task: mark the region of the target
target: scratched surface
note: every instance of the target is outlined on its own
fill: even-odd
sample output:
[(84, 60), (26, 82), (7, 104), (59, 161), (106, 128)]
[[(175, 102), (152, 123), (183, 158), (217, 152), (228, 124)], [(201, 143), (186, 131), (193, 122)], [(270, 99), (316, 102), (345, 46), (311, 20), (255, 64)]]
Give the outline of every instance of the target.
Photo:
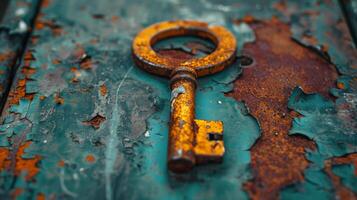
[[(0, 199), (16, 198), (21, 199), (191, 199), (302, 199), (357, 199), (357, 128), (356, 123), (357, 103), (357, 52), (337, 2), (333, 1), (224, 1), (202, 0), (197, 2), (169, 0), (139, 1), (52, 0), (43, 1), (21, 62), (5, 104), (0, 129)], [(238, 41), (238, 59), (230, 68), (216, 75), (200, 79), (196, 99), (196, 118), (208, 120), (223, 120), (225, 127), (224, 138), (226, 153), (222, 164), (197, 167), (194, 171), (181, 177), (167, 173), (166, 156), (170, 93), (167, 79), (152, 76), (136, 68), (131, 58), (131, 41), (138, 31), (152, 23), (172, 19), (195, 19), (225, 26), (233, 32)], [(198, 41), (189, 43), (186, 38), (178, 41), (165, 41), (154, 48), (163, 55), (184, 59), (205, 55), (213, 49), (209, 44)], [(242, 54), (252, 59), (253, 63), (248, 66)]]

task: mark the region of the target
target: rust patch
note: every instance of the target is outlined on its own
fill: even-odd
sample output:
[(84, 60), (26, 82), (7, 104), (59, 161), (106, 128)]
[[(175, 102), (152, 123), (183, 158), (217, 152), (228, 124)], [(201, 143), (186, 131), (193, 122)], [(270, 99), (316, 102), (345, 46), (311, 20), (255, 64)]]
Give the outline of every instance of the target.
[(355, 168), (355, 174), (357, 177), (357, 153), (353, 153), (342, 157), (336, 157), (329, 160), (325, 161), (325, 170), (328, 175), (331, 179), (334, 186), (336, 190), (337, 199), (348, 200), (357, 199), (357, 194), (356, 194), (351, 191), (341, 183), (340, 177), (339, 177), (332, 172), (332, 165), (341, 164), (353, 164)]
[(20, 99), (25, 98), (32, 100), (33, 96), (34, 95), (29, 94), (26, 94), (26, 79), (20, 79), (17, 83), (17, 85), (15, 89), (10, 92), (8, 97), (8, 101), (7, 101), (9, 105), (19, 104)]
[(80, 62), (80, 67), (83, 69), (87, 70), (92, 69), (93, 63), (91, 58), (90, 57), (87, 57), (83, 58)]
[(8, 163), (7, 160), (9, 159), (9, 155), (10, 151), (6, 148), (0, 148), (0, 171), (4, 170), (4, 169), (8, 168), (9, 161)]
[(32, 45), (33, 44), (37, 44), (37, 43), (39, 40), (39, 36), (37, 35), (32, 35), (30, 39)]
[(42, 193), (39, 193), (36, 198), (36, 200), (46, 200), (46, 196)]
[(46, 8), (51, 4), (51, 0), (42, 0), (41, 3), (41, 8)]
[(64, 104), (64, 98), (59, 95), (61, 94), (57, 93), (56, 93), (54, 97), (54, 99), (55, 103), (60, 105)]
[(11, 193), (12, 200), (13, 198), (14, 200), (18, 198), (23, 192), (23, 189), (21, 188), (15, 188)]
[(79, 78), (81, 75), (81, 74), (76, 67), (72, 67), (71, 70), (71, 71), (73, 74), (74, 75), (72, 79), (71, 80), (72, 83), (76, 83), (79, 82)]
[(188, 60), (193, 58), (193, 54), (191, 54), (187, 52), (185, 52), (180, 49), (161, 49), (163, 50), (158, 50), (158, 54), (159, 54), (164, 57), (177, 60)]
[(100, 92), (101, 96), (106, 96), (108, 91), (106, 86), (107, 85), (104, 84), (100, 85)]
[(57, 164), (58, 167), (64, 167), (65, 165), (65, 161), (64, 160), (60, 160)]
[[(232, 33), (223, 27), (221, 26), (210, 26), (206, 23), (195, 21), (188, 21), (180, 20), (178, 21), (168, 21), (154, 24), (146, 28), (139, 32), (133, 41), (132, 48), (133, 57), (136, 64), (141, 68), (146, 71), (157, 75), (169, 77), (175, 68), (179, 66), (194, 69), (198, 77), (199, 77), (215, 73), (223, 70), (228, 65), (234, 61), (236, 50), (236, 40)], [(152, 45), (159, 41), (169, 37), (182, 36), (185, 35), (194, 35), (211, 40), (216, 46), (215, 51), (203, 58), (198, 58), (189, 60), (171, 59), (158, 55), (152, 48)]]
[(8, 61), (9, 60), (15, 56), (15, 53), (13, 52), (4, 52), (6, 53), (1, 53), (0, 56), (0, 62)]
[(245, 184), (245, 188), (252, 199), (276, 199), (280, 189), (290, 184), (304, 180), (303, 172), (308, 165), (305, 155), (305, 148), (315, 149), (315, 146), (313, 142), (300, 136), (288, 136), (288, 132), (291, 127), (294, 112), (289, 112), (287, 105), (288, 98), (292, 90), (297, 86), (301, 86), (306, 93), (318, 92), (329, 98), (333, 98), (329, 95), (329, 89), (333, 86), (338, 75), (335, 68), (310, 50), (296, 43), (290, 38), (291, 34), (289, 26), (274, 18), (272, 20), (250, 24), (256, 35), (256, 41), (245, 45), (243, 51), (243, 55), (248, 55), (256, 61), (249, 67), (244, 69), (241, 77), (235, 81), (234, 87), (234, 91), (228, 95), (240, 101), (244, 101), (251, 113), (258, 121), (262, 130), (262, 136), (251, 149), (251, 164), (253, 171), (254, 179)]
[(96, 160), (95, 156), (91, 154), (88, 154), (85, 158), (86, 162), (87, 162), (91, 164), (93, 164)]
[(35, 73), (36, 71), (34, 68), (30, 67), (31, 61), (35, 60), (34, 56), (30, 50), (27, 50), (24, 56), (24, 65), (21, 70), (21, 72), (24, 76), (24, 78), (17, 81), (17, 84), (14, 90), (11, 90), (8, 96), (8, 99), (6, 107), (19, 103), (20, 99), (25, 98), (31, 100), (33, 99), (33, 94), (26, 93), (26, 82), (31, 80), (30, 79), (31, 75)]
[(37, 196), (36, 200), (45, 200), (46, 198), (44, 194), (43, 193), (39, 193)]
[(243, 18), (239, 19), (234, 19), (233, 22), (238, 24), (243, 22), (246, 23), (251, 24), (259, 22), (260, 21), (254, 18), (256, 17), (249, 15), (244, 16)]
[(83, 121), (83, 124), (91, 126), (95, 129), (99, 129), (101, 125), (106, 119), (106, 118), (98, 114), (96, 116), (91, 119), (87, 121)]
[(331, 164), (353, 164), (355, 168), (355, 172), (354, 172), (357, 177), (357, 153), (353, 153), (342, 157), (337, 157), (330, 159)]
[(33, 157), (35, 158), (30, 159), (26, 159), (22, 158), (22, 156), (25, 152), (25, 149), (29, 147), (32, 142), (30, 141), (28, 141), (21, 145), (16, 153), (16, 160), (15, 175), (20, 175), (22, 171), (27, 171), (26, 179), (27, 181), (32, 180), (35, 175), (39, 172), (39, 168), (37, 166), (38, 161), (39, 163), (40, 157), (38, 156)]
[(39, 168), (37, 166), (38, 161), (39, 163), (40, 157), (38, 156), (33, 157), (35, 158), (29, 159), (25, 159), (21, 156), (25, 153), (25, 149), (29, 147), (31, 143), (29, 140), (28, 142), (26, 142), (18, 148), (15, 154), (15, 159), (11, 159), (10, 155), (11, 151), (5, 148), (0, 148), (0, 171), (7, 170), (11, 170), (11, 167), (14, 166), (14, 173), (17, 177), (18, 176), (22, 173), (20, 172), (26, 172), (26, 179), (27, 181), (32, 180), (35, 175), (39, 172)]
[(117, 23), (120, 19), (120, 17), (118, 16), (112, 16), (111, 19), (112, 24), (113, 23)]
[(52, 20), (43, 20), (39, 19), (44, 15), (42, 14), (41, 13), (35, 23), (35, 27), (38, 31), (39, 30), (43, 29), (47, 27), (51, 30), (53, 35), (55, 36), (59, 36), (63, 34), (63, 29), (60, 25), (56, 24), (56, 22)]

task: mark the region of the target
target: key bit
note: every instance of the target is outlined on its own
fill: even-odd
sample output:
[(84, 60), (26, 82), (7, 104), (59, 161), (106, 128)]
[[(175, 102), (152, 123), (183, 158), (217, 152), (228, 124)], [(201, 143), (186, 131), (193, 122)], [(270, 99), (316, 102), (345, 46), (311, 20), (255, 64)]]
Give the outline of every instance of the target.
[[(180, 21), (163, 22), (152, 25), (139, 32), (133, 41), (132, 47), (134, 62), (142, 69), (153, 74), (170, 78), (171, 96), (171, 111), (169, 135), (168, 156), (168, 168), (173, 172), (185, 172), (190, 170), (194, 165), (212, 162), (221, 162), (225, 151), (223, 139), (223, 123), (220, 121), (208, 121), (195, 119), (195, 90), (197, 86), (196, 78), (216, 73), (221, 71), (234, 61), (236, 52), (236, 40), (232, 33), (221, 26), (210, 26), (206, 23), (197, 21)], [(178, 36), (195, 36), (212, 41), (216, 47), (212, 53), (202, 58), (195, 58), (183, 61), (178, 61), (161, 56), (153, 50), (152, 46), (159, 41), (165, 39)]]

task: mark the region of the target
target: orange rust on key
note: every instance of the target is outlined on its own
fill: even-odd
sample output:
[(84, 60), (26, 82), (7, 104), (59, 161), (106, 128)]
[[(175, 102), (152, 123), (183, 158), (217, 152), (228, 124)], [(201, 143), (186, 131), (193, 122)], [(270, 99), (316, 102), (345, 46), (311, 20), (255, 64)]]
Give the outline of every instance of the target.
[[(223, 141), (223, 123), (220, 121), (195, 120), (195, 127), (197, 130), (196, 139), (196, 144), (194, 148), (194, 152), (196, 156), (196, 163), (204, 163), (208, 161), (219, 162), (222, 160), (225, 151)], [(207, 132), (209, 138), (207, 141)]]
[[(190, 68), (194, 68), (198, 77), (216, 73), (217, 72), (221, 71), (235, 59), (236, 45), (236, 41), (233, 35), (228, 30), (221, 26), (209, 26), (207, 23), (195, 21), (167, 21), (150, 26), (139, 33), (133, 41), (133, 50), (134, 60), (138, 66), (147, 71), (154, 74), (169, 77), (173, 69), (178, 66)], [(172, 37), (181, 36), (188, 36), (186, 35), (197, 36), (211, 41), (217, 46), (214, 52), (202, 58), (196, 58), (188, 60), (181, 60), (171, 59), (159, 55), (153, 50), (152, 46), (158, 41)]]
[(187, 80), (180, 80), (172, 84), (171, 114), (169, 146), (168, 152), (169, 156), (169, 169), (176, 171), (184, 171), (188, 169), (193, 167), (195, 163), (195, 156), (193, 151), (194, 139), (194, 128), (193, 124), (195, 117), (194, 109), (195, 99), (195, 85)]
[[(235, 60), (236, 48), (236, 41), (233, 35), (223, 27), (219, 26), (210, 26), (206, 23), (195, 21), (167, 21), (150, 26), (139, 33), (134, 40), (132, 48), (134, 60), (139, 67), (148, 72), (157, 75), (168, 77), (171, 79), (171, 114), (169, 135), (168, 162), (169, 169), (174, 172), (185, 172), (189, 170), (196, 164), (205, 163), (211, 161), (217, 162), (221, 161), (224, 153), (223, 136), (223, 123), (218, 121), (195, 120), (195, 100), (196, 78), (221, 71)], [(199, 37), (210, 40), (215, 44), (216, 48), (211, 54), (201, 58), (191, 58), (185, 55), (180, 59), (174, 59), (162, 53), (155, 52), (152, 47), (157, 42), (167, 38), (187, 35)], [(169, 51), (165, 53), (171, 54)]]

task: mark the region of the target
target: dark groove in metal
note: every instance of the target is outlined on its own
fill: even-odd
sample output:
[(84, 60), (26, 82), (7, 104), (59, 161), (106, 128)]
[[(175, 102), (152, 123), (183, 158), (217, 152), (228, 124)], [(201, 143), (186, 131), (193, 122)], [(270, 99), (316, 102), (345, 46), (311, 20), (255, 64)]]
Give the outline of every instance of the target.
[(350, 0), (339, 0), (339, 4), (342, 10), (342, 12), (347, 23), (348, 28), (352, 37), (352, 38), (356, 48), (357, 45), (357, 7), (355, 13), (352, 7), (352, 1)]
[(10, 0), (0, 0), (2, 1), (0, 5), (0, 23), (1, 23), (4, 16), (5, 16), (6, 10), (9, 4)]
[(11, 89), (13, 85), (14, 80), (19, 67), (22, 63), (22, 59), (27, 48), (27, 45), (32, 33), (36, 19), (41, 8), (42, 2), (42, 0), (39, 0), (38, 3), (35, 8), (34, 16), (30, 23), (30, 29), (25, 35), (23, 40), (22, 41), (22, 48), (18, 49), (14, 60), (12, 65), (10, 69), (10, 72), (7, 86), (6, 86), (4, 94), (2, 99), (0, 99), (0, 109), (1, 119), (2, 117), (3, 111)]

